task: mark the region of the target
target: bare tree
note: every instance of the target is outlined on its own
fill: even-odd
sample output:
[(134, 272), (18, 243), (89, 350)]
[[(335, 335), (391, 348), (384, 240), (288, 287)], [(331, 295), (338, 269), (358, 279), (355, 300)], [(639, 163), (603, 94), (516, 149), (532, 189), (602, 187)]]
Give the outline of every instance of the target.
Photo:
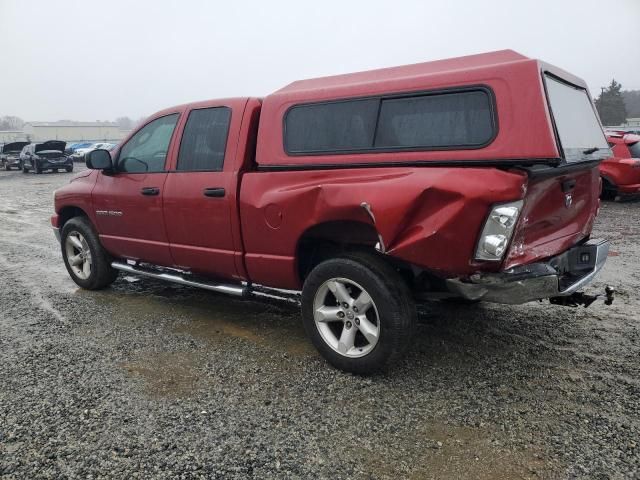
[(25, 122), (20, 118), (15, 116), (2, 116), (0, 119), (0, 130), (21, 130)]

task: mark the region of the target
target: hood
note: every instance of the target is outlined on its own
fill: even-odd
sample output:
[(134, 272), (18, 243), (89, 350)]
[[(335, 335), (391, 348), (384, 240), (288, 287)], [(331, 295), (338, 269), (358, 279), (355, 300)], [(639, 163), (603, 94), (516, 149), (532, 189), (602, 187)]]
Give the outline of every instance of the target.
[(3, 146), (0, 151), (0, 153), (15, 152), (20, 152), (23, 148), (25, 146), (29, 144), (31, 142), (14, 142), (12, 143), (8, 143)]
[(35, 153), (42, 151), (54, 150), (64, 152), (66, 146), (66, 142), (62, 141), (53, 140), (42, 143), (35, 145)]

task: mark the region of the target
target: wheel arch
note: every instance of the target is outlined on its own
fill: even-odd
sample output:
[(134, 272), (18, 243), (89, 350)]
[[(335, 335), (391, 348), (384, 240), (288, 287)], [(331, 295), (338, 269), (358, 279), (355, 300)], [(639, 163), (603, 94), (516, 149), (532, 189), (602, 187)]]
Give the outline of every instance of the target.
[(298, 239), (295, 256), (296, 260), (296, 269), (301, 285), (310, 271), (318, 264), (326, 259), (344, 252), (357, 249), (374, 251), (378, 238), (378, 233), (372, 225), (355, 220), (332, 220), (313, 225), (307, 228)]
[(81, 216), (86, 218), (91, 223), (93, 223), (86, 211), (77, 206), (70, 205), (61, 208), (58, 213), (59, 218), (58, 223), (60, 229), (64, 228), (64, 224), (72, 218)]

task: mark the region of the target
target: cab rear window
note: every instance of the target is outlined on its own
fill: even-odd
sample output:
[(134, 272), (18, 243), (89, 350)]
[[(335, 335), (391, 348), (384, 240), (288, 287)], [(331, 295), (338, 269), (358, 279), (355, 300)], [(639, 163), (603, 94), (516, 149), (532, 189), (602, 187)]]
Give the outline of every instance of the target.
[(604, 159), (613, 155), (601, 127), (593, 105), (585, 89), (574, 86), (550, 75), (545, 75), (545, 80), (551, 111), (565, 160), (569, 163)]
[(369, 152), (374, 151), (427, 150), (480, 148), (490, 143), (497, 133), (494, 108), (490, 91), (484, 87), (457, 91), (348, 100), (294, 106), (286, 113), (284, 129), (284, 143), (286, 152), (290, 155), (302, 155)]

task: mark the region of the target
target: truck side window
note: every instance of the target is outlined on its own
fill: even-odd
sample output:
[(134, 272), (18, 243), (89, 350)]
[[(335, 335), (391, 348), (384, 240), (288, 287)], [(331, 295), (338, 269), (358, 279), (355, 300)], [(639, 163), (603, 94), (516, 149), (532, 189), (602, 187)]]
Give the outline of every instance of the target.
[(289, 155), (365, 152), (403, 150), (422, 150), (468, 148), (480, 148), (491, 142), (497, 131), (494, 109), (490, 94), (485, 88), (453, 92), (443, 92), (349, 100), (343, 100), (294, 106), (285, 114), (284, 143), (285, 150)]
[(375, 142), (375, 148), (405, 148), (409, 147), (446, 148), (478, 146), (490, 141), (494, 133), (493, 122), (489, 95), (484, 91), (462, 92), (391, 99), (382, 99), (380, 114)]
[(186, 123), (180, 146), (177, 165), (177, 171), (221, 171), (223, 168), (225, 151), (231, 115), (231, 109), (224, 107), (198, 109), (191, 111)]
[(146, 125), (140, 130), (121, 148), (117, 163), (117, 171), (121, 172), (136, 173), (145, 173), (160, 172), (164, 171), (166, 157), (172, 135), (179, 116), (177, 113), (165, 116), (152, 121)]
[(375, 99), (345, 101), (295, 106), (289, 110), (286, 116), (285, 131), (285, 140), (286, 150), (291, 153), (311, 153), (368, 149), (372, 146), (379, 100)]

